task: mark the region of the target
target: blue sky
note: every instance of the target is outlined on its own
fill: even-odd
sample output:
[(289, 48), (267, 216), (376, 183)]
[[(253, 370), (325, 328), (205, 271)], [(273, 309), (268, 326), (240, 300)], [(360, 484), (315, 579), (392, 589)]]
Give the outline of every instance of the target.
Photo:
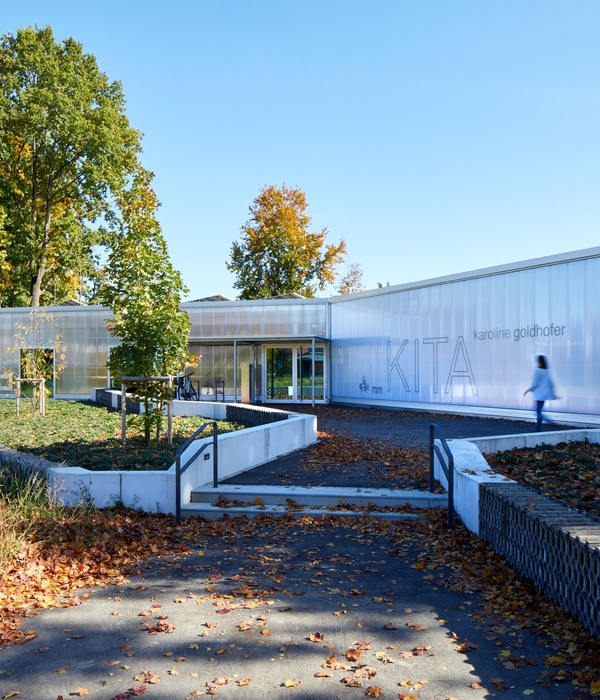
[(253, 200), (264, 185), (293, 185), (305, 190), (314, 231), (327, 226), (329, 242), (347, 241), (348, 261), (361, 264), (367, 289), (382, 283), (397, 284), (600, 245), (600, 3), (595, 0), (366, 0), (177, 0), (167, 3), (127, 0), (92, 3), (64, 0), (29, 0), (25, 3), (5, 3), (0, 13), (0, 35), (28, 25), (51, 26), (58, 41), (73, 35), (111, 80), (122, 81), (130, 124), (144, 133), (142, 163), (155, 173), (155, 188), (162, 205), (159, 217), (174, 265), (182, 272), (191, 299), (219, 293), (234, 298), (233, 277), (224, 266)]

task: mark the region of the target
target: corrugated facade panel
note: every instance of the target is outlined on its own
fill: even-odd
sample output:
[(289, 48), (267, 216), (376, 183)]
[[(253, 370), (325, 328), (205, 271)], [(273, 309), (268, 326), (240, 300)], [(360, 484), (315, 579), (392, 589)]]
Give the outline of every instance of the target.
[[(600, 414), (600, 370), (597, 358), (600, 341), (600, 249), (596, 249), (426, 282), (326, 300), (284, 300), (256, 302), (210, 302), (183, 304), (192, 319), (191, 341), (200, 345), (231, 346), (234, 340), (249, 340), (261, 344), (312, 338), (331, 339), (331, 362), (326, 374), (331, 378), (331, 399), (384, 405), (405, 403), (529, 411), (533, 405), (531, 396), (523, 397), (523, 391), (530, 385), (536, 354), (547, 354), (561, 399), (551, 402), (550, 410), (591, 416)], [(106, 385), (106, 364), (110, 348), (116, 344), (105, 327), (110, 311), (100, 307), (50, 307), (66, 349), (66, 369), (56, 383), (57, 396), (86, 396), (92, 387)], [(10, 353), (18, 323), (29, 323), (29, 309), (0, 309), (0, 375), (5, 368), (18, 371), (18, 353)]]
[(110, 316), (110, 312), (102, 308), (84, 308), (72, 313), (55, 314), (66, 351), (66, 367), (56, 382), (56, 395), (89, 395), (91, 388), (107, 386), (107, 362), (110, 348), (118, 344), (108, 333), (106, 319)]
[(310, 300), (303, 301), (274, 303), (265, 302), (253, 304), (249, 302), (220, 302), (214, 303), (206, 302), (183, 304), (184, 309), (189, 313), (192, 324), (190, 334), (192, 340), (252, 338), (265, 338), (294, 337), (303, 338), (316, 336), (325, 337), (327, 333), (327, 302), (315, 303)]
[(332, 366), (332, 399), (373, 400), (513, 409), (531, 409), (531, 395), (523, 398), (523, 392), (530, 384), (536, 355), (544, 353), (549, 359), (560, 399), (551, 403), (551, 410), (591, 414), (600, 413), (600, 370), (594, 350), (600, 344), (600, 256), (475, 277), (335, 301), (331, 307)]
[[(191, 337), (194, 342), (209, 340), (224, 343), (221, 355), (233, 358), (232, 341), (238, 339), (269, 340), (320, 337), (327, 337), (327, 323), (328, 301), (305, 300), (288, 302), (235, 302), (188, 304), (184, 305), (192, 321)], [(52, 339), (57, 333), (61, 336), (65, 351), (65, 368), (55, 382), (56, 396), (88, 397), (92, 388), (107, 386), (107, 364), (110, 348), (118, 344), (108, 333), (106, 320), (111, 312), (103, 307), (54, 307), (47, 309), (55, 321), (55, 329), (39, 341), (40, 346), (53, 346)], [(9, 352), (10, 347), (15, 345), (14, 333), (18, 331), (17, 323), (30, 325), (30, 309), (0, 309), (0, 377), (5, 368), (18, 374), (18, 352)], [(225, 366), (219, 373), (229, 376), (234, 370)], [(238, 361), (243, 352), (239, 350)]]
[[(117, 344), (106, 329), (106, 319), (111, 313), (102, 307), (53, 307), (45, 310), (54, 319), (45, 332), (36, 337), (35, 344), (40, 347), (54, 347), (54, 338), (60, 335), (65, 355), (64, 360), (65, 368), (55, 382), (55, 395), (60, 396), (89, 396), (92, 387), (106, 386), (107, 374), (106, 363), (108, 358), (109, 348)], [(18, 373), (18, 360), (19, 354), (10, 349), (18, 345), (19, 324), (31, 327), (30, 309), (1, 309), (0, 314), (0, 376), (6, 368)]]

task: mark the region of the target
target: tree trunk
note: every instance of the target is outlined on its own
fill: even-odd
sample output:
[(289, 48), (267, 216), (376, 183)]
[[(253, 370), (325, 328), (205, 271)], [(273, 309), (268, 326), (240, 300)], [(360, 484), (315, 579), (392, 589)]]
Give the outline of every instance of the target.
[(40, 307), (40, 300), (42, 292), (42, 282), (45, 274), (46, 268), (46, 257), (47, 256), (43, 255), (42, 260), (38, 266), (34, 282), (32, 288), (31, 307)]
[[(48, 246), (50, 238), (51, 218), (51, 191), (49, 186), (49, 191), (46, 198), (44, 226), (43, 236), (40, 248), (40, 257), (32, 289), (31, 307), (39, 307), (43, 289), (42, 286), (47, 269), (48, 254)], [(34, 227), (35, 225), (35, 217), (34, 219)]]

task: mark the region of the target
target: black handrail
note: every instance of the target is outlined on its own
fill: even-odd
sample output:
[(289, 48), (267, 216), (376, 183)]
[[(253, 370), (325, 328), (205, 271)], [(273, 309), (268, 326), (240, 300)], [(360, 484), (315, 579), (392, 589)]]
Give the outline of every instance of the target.
[(199, 449), (189, 458), (183, 466), (181, 464), (181, 456), (186, 449), (195, 441), (208, 425), (213, 425), (213, 488), (218, 488), (218, 424), (216, 420), (212, 420), (204, 423), (178, 448), (175, 454), (176, 475), (175, 494), (175, 506), (177, 523), (181, 524), (181, 476), (187, 469), (197, 458), (199, 454), (207, 448), (208, 444), (201, 445)]
[[(433, 492), (435, 488), (434, 472), (435, 456), (439, 459), (440, 465), (447, 479), (448, 501), (448, 527), (453, 528), (454, 506), (454, 462), (453, 455), (444, 436), (440, 427), (436, 424), (431, 424), (429, 434), (430, 456), (429, 485), (430, 492)], [(447, 461), (445, 460), (444, 455), (435, 441), (436, 434), (444, 450)]]

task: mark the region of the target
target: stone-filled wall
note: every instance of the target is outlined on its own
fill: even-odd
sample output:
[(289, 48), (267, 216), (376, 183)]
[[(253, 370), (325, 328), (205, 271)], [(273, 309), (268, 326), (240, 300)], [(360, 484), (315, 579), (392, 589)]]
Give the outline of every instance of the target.
[[(121, 409), (121, 395), (120, 391), (116, 392), (115, 390), (103, 389), (97, 388), (99, 389), (95, 389), (95, 396), (91, 399), (100, 405), (109, 408)], [(131, 400), (128, 395), (127, 400), (127, 413), (140, 414), (141, 412), (141, 403)], [(115, 396), (116, 400), (113, 400), (113, 396)]]
[(230, 421), (254, 426), (265, 425), (283, 420), (287, 420), (288, 416), (286, 412), (263, 407), (251, 406), (251, 407), (240, 404), (227, 404), (227, 420)]
[(575, 617), (594, 635), (600, 640), (600, 522), (591, 516), (571, 509), (524, 486), (516, 483), (498, 484), (485, 483), (480, 485), (480, 535), (519, 572), (532, 580), (537, 587)]

